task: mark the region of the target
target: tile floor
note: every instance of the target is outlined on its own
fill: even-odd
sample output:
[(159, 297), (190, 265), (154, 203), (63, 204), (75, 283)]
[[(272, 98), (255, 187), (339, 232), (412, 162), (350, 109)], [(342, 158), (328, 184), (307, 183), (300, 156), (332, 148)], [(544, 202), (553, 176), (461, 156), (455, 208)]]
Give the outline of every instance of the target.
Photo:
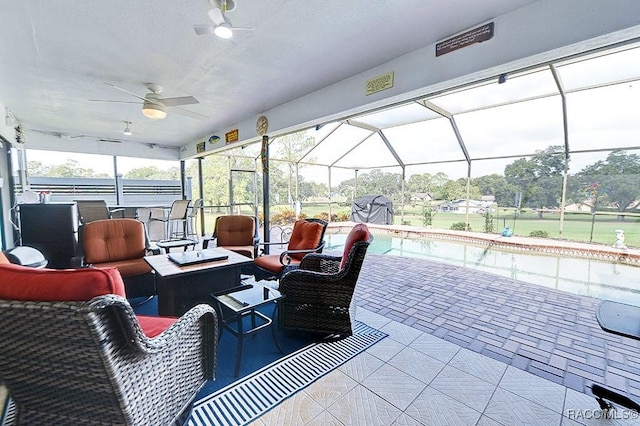
[(358, 303), (360, 320), (389, 334), (384, 340), (258, 419), (255, 425), (296, 424), (411, 425), (415, 424), (436, 425), (615, 425), (640, 424), (640, 419), (632, 412), (619, 408), (612, 419), (604, 419), (595, 398), (590, 395), (590, 384), (598, 383), (640, 400), (640, 342), (603, 332), (597, 323), (595, 313), (601, 300), (511, 279), (488, 273), (422, 259), (368, 254), (361, 272), (355, 296)]
[(640, 419), (635, 413), (619, 409), (612, 419), (601, 419), (602, 413), (593, 397), (553, 382), (364, 309), (358, 309), (358, 319), (387, 333), (388, 337), (284, 402), (255, 421), (254, 425), (516, 425), (623, 425), (640, 424)]

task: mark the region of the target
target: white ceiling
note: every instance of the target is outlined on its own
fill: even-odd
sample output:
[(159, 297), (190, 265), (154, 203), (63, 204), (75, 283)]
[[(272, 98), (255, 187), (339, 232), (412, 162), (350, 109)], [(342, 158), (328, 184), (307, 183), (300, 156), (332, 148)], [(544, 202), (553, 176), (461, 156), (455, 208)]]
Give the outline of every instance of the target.
[[(0, 101), (16, 116), (28, 135), (31, 130), (59, 133), (61, 138), (110, 139), (180, 146), (206, 136), (215, 131), (398, 57), (530, 3), (535, 0), (351, 0), (347, 1), (325, 0), (237, 0), (236, 8), (227, 15), (235, 26), (254, 27), (254, 31), (236, 32), (231, 40), (220, 39), (212, 34), (197, 36), (192, 25), (210, 23), (207, 13), (211, 6), (207, 0), (119, 0), (97, 1), (55, 0), (4, 1), (0, 18)], [(201, 120), (180, 114), (170, 108), (167, 119), (156, 121), (144, 117), (135, 97), (109, 86), (105, 81), (143, 97), (147, 91), (145, 84), (151, 82), (164, 86), (163, 97), (194, 96), (201, 103), (183, 108), (209, 118)], [(126, 120), (132, 122), (133, 136), (122, 135)], [(128, 101), (137, 103), (94, 102), (89, 99)]]

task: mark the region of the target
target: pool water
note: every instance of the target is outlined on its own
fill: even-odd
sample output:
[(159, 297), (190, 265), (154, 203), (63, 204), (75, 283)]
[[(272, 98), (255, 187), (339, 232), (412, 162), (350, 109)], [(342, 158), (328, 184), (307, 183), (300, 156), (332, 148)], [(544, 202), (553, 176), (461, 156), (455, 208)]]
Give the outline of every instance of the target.
[[(409, 239), (376, 234), (368, 252), (378, 254), (420, 258), (478, 270), (580, 295), (585, 295), (605, 300), (614, 300), (640, 306), (640, 267), (600, 260), (518, 251), (510, 251), (505, 249), (459, 242), (423, 239)], [(346, 236), (342, 234), (326, 235), (326, 250), (342, 250)]]

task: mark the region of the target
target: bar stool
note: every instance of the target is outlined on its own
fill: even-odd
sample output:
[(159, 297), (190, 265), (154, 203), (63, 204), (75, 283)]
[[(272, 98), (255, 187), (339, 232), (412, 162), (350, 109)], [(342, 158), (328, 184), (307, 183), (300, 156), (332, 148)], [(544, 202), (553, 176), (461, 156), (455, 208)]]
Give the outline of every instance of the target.
[[(158, 218), (151, 216), (149, 220), (151, 224), (154, 221), (159, 221), (164, 222), (165, 228), (165, 240), (177, 238), (186, 238), (187, 232), (187, 212), (191, 200), (174, 200), (168, 214), (162, 218)], [(182, 224), (182, 230), (180, 230), (180, 224)]]
[(197, 243), (199, 240), (199, 236), (197, 232), (197, 218), (199, 214), (203, 207), (203, 199), (196, 199), (191, 206), (187, 215), (187, 223), (188, 229), (186, 238), (195, 237), (193, 238)]

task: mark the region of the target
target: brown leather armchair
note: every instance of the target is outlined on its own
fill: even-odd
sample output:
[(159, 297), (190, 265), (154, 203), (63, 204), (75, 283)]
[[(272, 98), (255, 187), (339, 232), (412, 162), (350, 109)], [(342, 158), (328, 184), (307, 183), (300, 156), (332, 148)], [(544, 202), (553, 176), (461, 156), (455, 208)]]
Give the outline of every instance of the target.
[[(215, 240), (216, 246), (225, 248), (253, 259), (257, 254), (257, 245), (259, 241), (259, 236), (257, 233), (257, 220), (255, 216), (243, 215), (227, 215), (217, 217), (213, 234), (211, 240)], [(206, 239), (203, 242), (203, 248), (208, 248), (210, 241)]]
[(90, 266), (100, 268), (116, 267), (125, 281), (126, 294), (128, 298), (151, 296), (155, 294), (155, 278), (151, 268), (144, 259), (146, 255), (160, 253), (150, 248), (144, 224), (140, 220), (124, 218), (125, 219), (110, 219), (93, 221), (80, 227), (79, 236), (80, 257), (74, 258), (74, 266), (81, 267)]

